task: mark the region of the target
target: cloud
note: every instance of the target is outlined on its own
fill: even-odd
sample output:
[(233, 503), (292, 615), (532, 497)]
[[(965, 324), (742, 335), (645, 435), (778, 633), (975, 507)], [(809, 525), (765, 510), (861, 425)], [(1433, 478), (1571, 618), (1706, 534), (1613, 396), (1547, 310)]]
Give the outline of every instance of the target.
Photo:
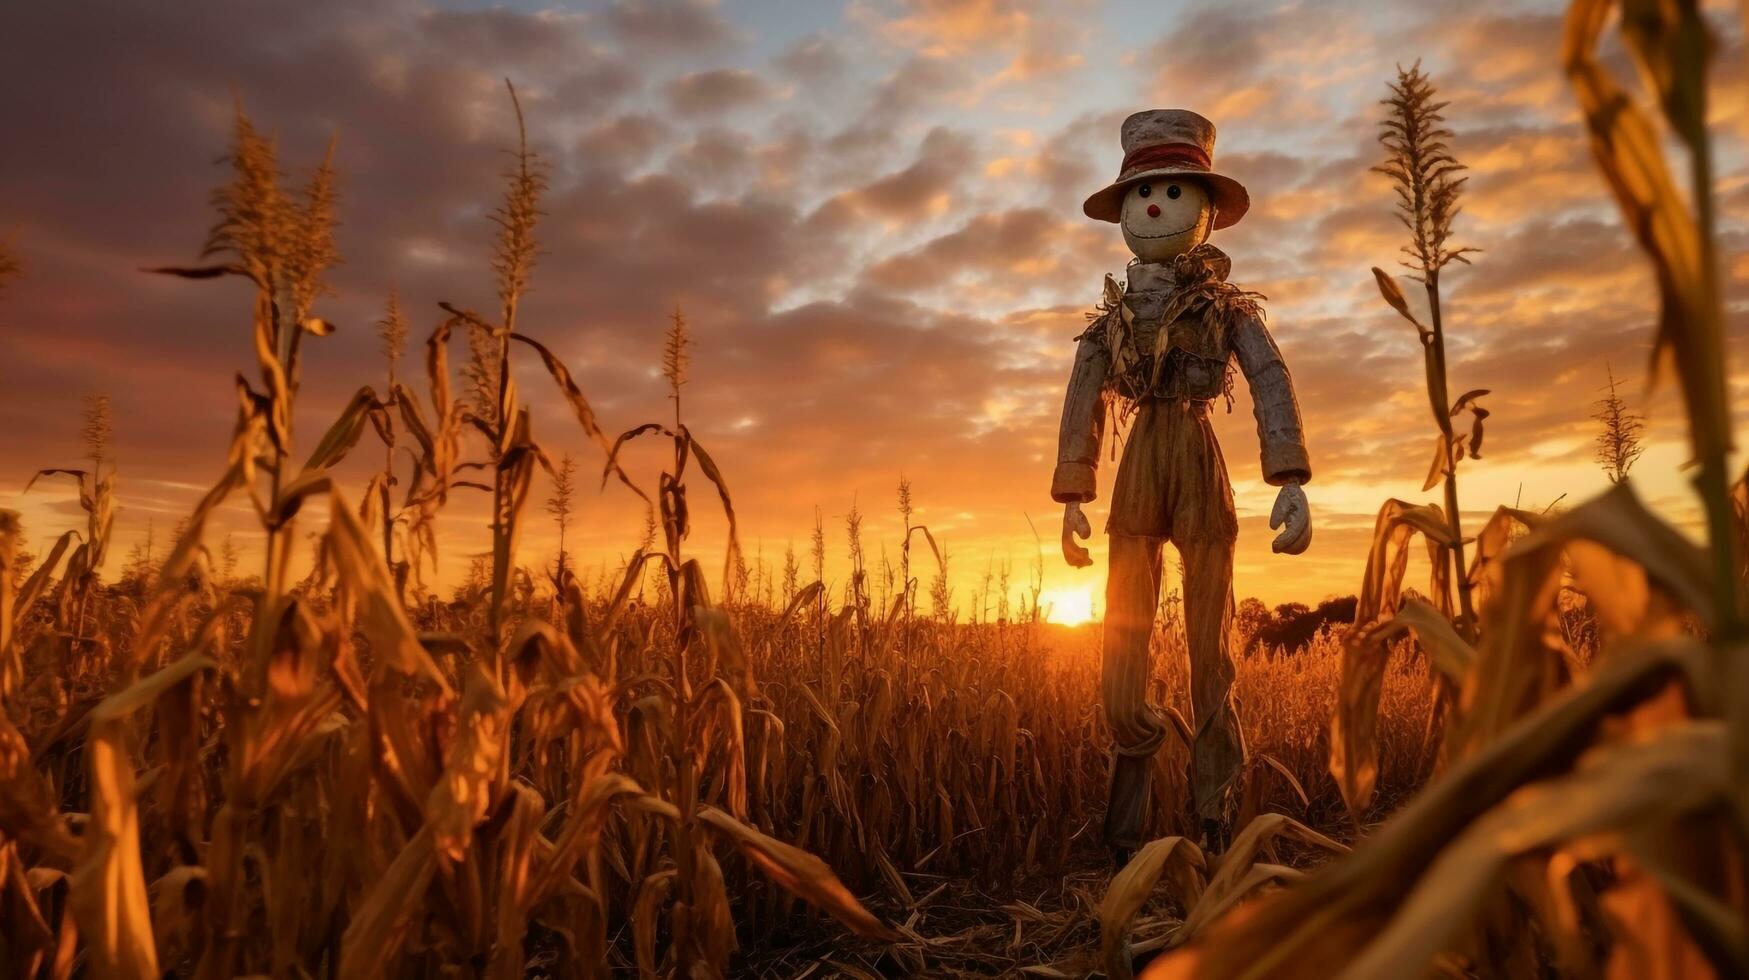
[(714, 4), (700, 0), (615, 0), (604, 14), (605, 24), (619, 40), (630, 45), (663, 52), (692, 51), (721, 47), (735, 40), (739, 33), (719, 16)]
[(743, 133), (721, 127), (711, 127), (699, 131), (690, 144), (669, 162), (669, 172), (677, 177), (689, 180), (701, 190), (713, 195), (735, 195), (757, 172), (759, 164)]
[(1084, 65), (1087, 31), (1077, 13), (1061, 5), (1023, 0), (907, 0), (886, 17), (865, 6), (852, 7), (855, 18), (871, 23), (884, 37), (930, 60), (981, 63), (993, 60), (994, 66), (969, 97), (975, 101), (1015, 85), (1029, 86), (1056, 80)]
[(906, 0), (899, 15), (885, 22), (883, 29), (888, 36), (934, 57), (954, 57), (987, 47), (1005, 47), (1021, 43), (1031, 32), (1037, 5), (1013, 0)]
[(1223, 5), (1196, 7), (1150, 46), (1146, 63), (1155, 67), (1164, 81), (1197, 78), (1243, 79), (1261, 72), (1267, 62), (1263, 33), (1266, 27), (1255, 14)]
[(810, 85), (816, 85), (837, 80), (850, 65), (843, 44), (829, 35), (813, 34), (796, 39), (773, 60), (774, 65), (787, 76)]
[(902, 169), (879, 178), (855, 190), (851, 195), (857, 205), (881, 216), (895, 218), (911, 217), (946, 203), (946, 197), (956, 185), (967, 178), (973, 166), (974, 144), (965, 134), (937, 126), (925, 136), (912, 163)]
[[(1046, 495), (1071, 344), (1107, 272), (1121, 275), (1128, 256), (1114, 228), (1081, 217), (1080, 201), (1115, 174), (1121, 118), (1157, 103), (1216, 113), (1219, 166), (1252, 189), (1253, 211), (1214, 240), (1233, 255), (1235, 280), (1268, 293), (1269, 324), (1295, 375), (1314, 459), (1315, 554), (1291, 567), (1268, 552), (1247, 391), (1216, 418), (1244, 517), (1239, 590), (1279, 602), (1353, 588), (1373, 511), (1387, 495), (1418, 499), (1434, 432), (1418, 341), (1378, 297), (1368, 267), (1394, 267), (1404, 235), (1377, 163), (1377, 102), (1398, 61), (1422, 55), (1450, 104), (1454, 153), (1471, 167), (1458, 239), (1485, 249), (1443, 282), (1453, 385), (1492, 388), (1487, 460), (1465, 463), (1466, 508), (1582, 493), (1602, 481), (1589, 464), (1590, 409), (1607, 364), (1630, 381), (1660, 444), (1644, 464), (1648, 497), (1680, 501), (1682, 438), (1669, 387), (1642, 399), (1654, 302), (1643, 262), (1608, 201), (1551, 55), (1554, 17), (1278, 3), (1146, 9), (1116, 25), (1075, 5), (983, 0), (866, 4), (791, 38), (751, 6), (625, 0), (582, 14), (396, 0), (325, 0), (245, 8), (216, 0), (144, 8), (115, 0), (20, 6), (0, 44), (17, 83), (0, 89), (0, 116), (18, 136), (0, 158), (0, 226), (30, 270), (0, 301), (0, 488), (78, 454), (78, 395), (107, 390), (115, 398), (122, 493), (120, 554), (143, 532), (147, 516), (183, 511), (218, 472), (234, 415), (233, 371), (250, 368), (247, 288), (142, 276), (139, 266), (191, 258), (203, 237), (237, 95), (299, 174), (338, 136), (342, 265), (322, 306), (341, 331), (306, 347), (297, 437), (307, 443), (358, 385), (383, 383), (371, 325), (395, 287), (422, 341), (442, 299), (491, 310), (491, 214), (514, 127), (502, 81), (512, 78), (553, 183), (539, 230), (544, 250), (519, 321), (564, 357), (610, 428), (670, 413), (656, 366), (665, 319), (680, 306), (698, 344), (684, 411), (728, 474), (749, 540), (805, 538), (816, 502), (832, 524), (856, 501), (875, 536), (894, 530), (882, 504), (903, 471), (970, 581), (987, 561), (1031, 560), (1033, 521), (1048, 538), (1056, 512)], [(614, 491), (590, 499), (582, 553), (605, 563), (634, 543), (642, 518), (635, 500)], [(1739, 136), (1727, 129), (1719, 154), (1726, 255), (1749, 242), (1749, 181)], [(539, 372), (518, 377), (548, 450), (593, 451)], [(444, 518), (451, 573), (485, 542), (479, 503), (461, 497)], [(66, 497), (34, 493), (0, 501), (23, 509), (37, 543), (70, 524)], [(1741, 314), (1731, 323), (1736, 391), (1746, 390)], [(1749, 264), (1731, 264), (1727, 297), (1749, 304)], [(539, 521), (525, 540), (532, 561), (552, 545)], [(1086, 585), (1050, 561), (1046, 588)], [(222, 522), (247, 540), (250, 516), (240, 508)], [(659, 462), (639, 449), (630, 458), (644, 479)], [(700, 550), (721, 531), (701, 509)]]
[(914, 249), (881, 260), (866, 269), (866, 283), (899, 292), (921, 292), (939, 289), (974, 278), (988, 290), (1006, 293), (1010, 299), (1027, 296), (1040, 281), (1049, 283), (1063, 278), (1085, 255), (1110, 244), (1111, 234), (1038, 207), (975, 215), (967, 224)]
[(671, 80), (666, 87), (667, 103), (676, 112), (684, 116), (716, 115), (756, 105), (772, 97), (770, 85), (762, 76), (745, 69), (720, 68), (692, 73)]
[(583, 165), (623, 171), (634, 171), (649, 163), (660, 149), (672, 139), (672, 127), (659, 117), (645, 113), (627, 113), (596, 125), (578, 140), (574, 156)]

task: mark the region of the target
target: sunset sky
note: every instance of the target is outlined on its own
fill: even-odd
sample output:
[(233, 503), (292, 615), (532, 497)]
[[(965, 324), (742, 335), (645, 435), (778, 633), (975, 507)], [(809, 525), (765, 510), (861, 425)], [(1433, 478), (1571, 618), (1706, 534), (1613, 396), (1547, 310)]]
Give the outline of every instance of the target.
[[(828, 529), (830, 579), (843, 582), (844, 516), (858, 506), (872, 562), (898, 553), (897, 483), (910, 479), (921, 521), (948, 547), (960, 600), (1006, 561), (1017, 594), (1043, 538), (1046, 600), (1071, 612), (1103, 583), (1103, 535), (1095, 534), (1095, 568), (1071, 571), (1056, 550), (1061, 511), (1047, 496), (1071, 345), (1108, 272), (1120, 275), (1128, 255), (1115, 227), (1084, 219), (1079, 202), (1117, 173), (1119, 121), (1137, 108), (1191, 107), (1217, 124), (1216, 167), (1250, 187), (1251, 213), (1212, 240), (1233, 257), (1233, 279), (1268, 296), (1269, 322), (1295, 376), (1313, 460), (1314, 545), (1300, 558), (1273, 556), (1247, 392), (1217, 421), (1242, 516), (1237, 594), (1309, 602), (1356, 589), (1376, 509), (1389, 496), (1421, 501), (1433, 433), (1415, 333), (1380, 301), (1368, 267), (1394, 265), (1403, 237), (1377, 164), (1379, 103), (1396, 64), (1420, 60), (1442, 90), (1456, 155), (1473, 170), (1455, 239), (1484, 250), (1447, 279), (1446, 308), (1454, 390), (1491, 388), (1485, 458), (1462, 468), (1465, 519), (1475, 526), (1498, 504), (1571, 504), (1603, 488), (1590, 416), (1609, 364), (1649, 420), (1649, 449), (1634, 473), (1643, 498), (1692, 531), (1682, 429), (1670, 385), (1646, 394), (1652, 283), (1598, 178), (1558, 63), (1560, 4), (1041, 2), (990, 0), (459, 2), (400, 0), (92, 2), (10, 4), (0, 18), (0, 229), (27, 273), (0, 298), (0, 507), (22, 510), (34, 547), (83, 522), (69, 484), (19, 491), (35, 468), (77, 464), (80, 396), (105, 391), (115, 402), (121, 512), (110, 575), (151, 521), (167, 530), (220, 474), (235, 409), (232, 373), (253, 372), (247, 286), (151, 278), (137, 267), (192, 260), (209, 224), (236, 97), (300, 175), (337, 136), (342, 265), (320, 310), (340, 332), (307, 345), (298, 432), (308, 447), (359, 384), (383, 384), (374, 323), (393, 288), (411, 315), (415, 371), (441, 301), (492, 309), (489, 216), (514, 130), (502, 79), (521, 92), (533, 144), (551, 168), (541, 258), (520, 324), (565, 358), (611, 432), (669, 412), (657, 368), (667, 314), (685, 309), (696, 343), (685, 414), (730, 481), (748, 550), (780, 566), (787, 543), (805, 557), (817, 506)], [(1749, 300), (1749, 99), (1736, 65), (1716, 85), (1720, 207), (1740, 425), (1749, 390), (1742, 309)], [(640, 538), (641, 506), (623, 490), (590, 482), (572, 542), (588, 567), (615, 564)], [(532, 360), (520, 380), (536, 404), (536, 437), (594, 474), (602, 462)], [(489, 545), (482, 503), (463, 495), (442, 517), (446, 582)], [(693, 549), (718, 549), (723, 524), (697, 485)], [(219, 522), (258, 555), (252, 514), (240, 500)], [(549, 556), (556, 539), (537, 504), (524, 557)], [(1714, 18), (1734, 55), (1742, 32), (1732, 5)], [(1098, 531), (1115, 463), (1105, 463), (1091, 514)], [(633, 472), (653, 486), (656, 458), (638, 454)]]

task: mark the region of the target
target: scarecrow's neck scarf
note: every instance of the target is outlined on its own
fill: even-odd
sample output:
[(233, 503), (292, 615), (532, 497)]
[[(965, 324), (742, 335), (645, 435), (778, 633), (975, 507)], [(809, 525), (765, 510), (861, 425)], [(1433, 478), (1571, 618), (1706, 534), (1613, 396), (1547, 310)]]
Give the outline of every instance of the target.
[[(1120, 289), (1108, 277), (1105, 301), (1093, 315), (1094, 321), (1087, 332), (1111, 353), (1112, 365), (1107, 383), (1126, 415), (1146, 393), (1158, 391), (1170, 355), (1176, 347), (1190, 355), (1226, 359), (1228, 333), (1241, 316), (1261, 316), (1257, 301), (1263, 297), (1226, 281), (1232, 262), (1219, 248), (1205, 242), (1165, 263), (1131, 263), (1125, 288)], [(1128, 294), (1162, 292), (1166, 294), (1157, 327), (1140, 332), (1133, 327), (1134, 313), (1124, 299)]]
[(1193, 289), (1210, 283), (1224, 283), (1231, 270), (1231, 260), (1222, 250), (1206, 242), (1163, 262), (1147, 263), (1136, 259), (1127, 269), (1128, 291), (1170, 290), (1181, 286)]
[(1125, 297), (1141, 292), (1165, 294), (1158, 325), (1158, 339), (1145, 350), (1130, 350), (1137, 360), (1165, 354), (1171, 345), (1206, 354), (1225, 349), (1225, 337), (1241, 316), (1261, 316), (1261, 294), (1248, 291), (1226, 281), (1232, 262), (1219, 248), (1205, 242), (1164, 263), (1132, 263), (1128, 270), (1128, 282), (1121, 289), (1108, 275), (1103, 303), (1092, 316), (1096, 329), (1104, 325), (1114, 354), (1123, 346), (1134, 347), (1129, 327), (1135, 313)]

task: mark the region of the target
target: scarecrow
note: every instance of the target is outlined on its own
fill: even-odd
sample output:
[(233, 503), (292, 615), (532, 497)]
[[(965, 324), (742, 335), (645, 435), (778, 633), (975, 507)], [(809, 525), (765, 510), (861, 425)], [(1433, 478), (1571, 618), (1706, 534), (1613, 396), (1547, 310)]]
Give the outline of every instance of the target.
[(1118, 179), (1086, 200), (1083, 211), (1090, 218), (1117, 223), (1134, 257), (1122, 286), (1107, 275), (1103, 301), (1080, 336), (1064, 406), (1051, 496), (1064, 505), (1062, 548), (1070, 566), (1087, 567), (1092, 559), (1078, 542), (1092, 533), (1081, 507), (1096, 498), (1095, 472), (1107, 423), (1130, 425), (1111, 495), (1107, 527), (1110, 549), (1103, 642), (1102, 701), (1115, 742), (1104, 840), (1120, 865), (1141, 843), (1150, 805), (1151, 759), (1168, 732), (1161, 710), (1148, 702), (1149, 642), (1161, 586), (1162, 546), (1171, 541), (1183, 564), (1183, 612), (1188, 641), (1194, 734), (1191, 755), (1193, 801), (1208, 848), (1225, 847), (1229, 798), (1243, 766), (1245, 750), (1231, 695), (1234, 667), (1229, 644), (1236, 523), (1233, 492), (1210, 419), (1217, 400), (1231, 409), (1233, 361), (1250, 386), (1261, 449), (1262, 476), (1279, 490), (1271, 518), (1275, 553), (1300, 554), (1311, 541), (1310, 514), (1301, 486), (1311, 477), (1301, 420), (1288, 369), (1265, 327), (1259, 296), (1227, 281), (1230, 259), (1206, 240), (1212, 231), (1236, 224), (1250, 205), (1245, 187), (1211, 168), (1216, 129), (1206, 118), (1186, 110), (1152, 110), (1133, 114), (1122, 125), (1123, 160)]

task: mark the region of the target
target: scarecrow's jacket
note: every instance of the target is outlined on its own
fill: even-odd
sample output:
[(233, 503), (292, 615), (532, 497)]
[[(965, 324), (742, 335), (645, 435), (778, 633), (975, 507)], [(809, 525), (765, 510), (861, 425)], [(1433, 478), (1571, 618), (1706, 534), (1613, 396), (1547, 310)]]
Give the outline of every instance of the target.
[(1060, 425), (1058, 459), (1052, 482), (1052, 497), (1059, 502), (1090, 502), (1096, 498), (1096, 471), (1108, 411), (1126, 415), (1144, 398), (1202, 403), (1230, 397), (1231, 365), (1235, 360), (1250, 386), (1260, 445), (1263, 478), (1272, 485), (1309, 481), (1311, 473), (1300, 414), (1290, 375), (1255, 302), (1262, 297), (1225, 282), (1231, 261), (1215, 247), (1206, 244), (1168, 264), (1132, 264), (1125, 288), (1107, 278), (1106, 297), (1086, 331), (1080, 335)]

